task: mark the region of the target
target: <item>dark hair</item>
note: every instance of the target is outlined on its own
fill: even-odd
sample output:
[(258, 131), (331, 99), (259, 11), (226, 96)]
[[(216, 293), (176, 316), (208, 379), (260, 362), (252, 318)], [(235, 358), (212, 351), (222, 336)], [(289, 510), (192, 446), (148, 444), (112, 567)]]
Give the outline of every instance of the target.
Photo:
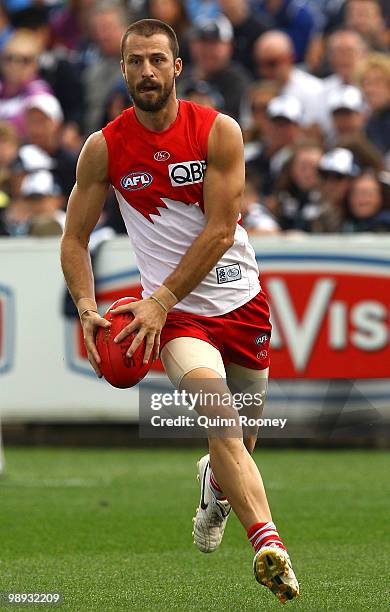
[(136, 34), (140, 36), (149, 37), (153, 36), (155, 34), (160, 33), (164, 34), (168, 37), (174, 60), (176, 60), (179, 55), (179, 47), (177, 38), (174, 30), (165, 22), (155, 19), (142, 19), (131, 24), (122, 36), (121, 47), (122, 61), (124, 57), (124, 50), (127, 39), (131, 34)]

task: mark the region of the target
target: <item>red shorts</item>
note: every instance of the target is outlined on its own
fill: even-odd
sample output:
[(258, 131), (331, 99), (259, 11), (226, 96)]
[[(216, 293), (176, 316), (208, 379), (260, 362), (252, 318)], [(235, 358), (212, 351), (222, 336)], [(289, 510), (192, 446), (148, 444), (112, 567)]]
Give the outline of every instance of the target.
[(212, 317), (207, 317), (179, 311), (172, 311), (168, 313), (167, 320), (161, 334), (161, 349), (171, 340), (180, 337), (191, 337), (206, 341), (220, 351), (224, 364), (234, 363), (248, 368), (261, 370), (269, 367), (269, 346), (272, 328), (269, 316), (269, 307), (264, 292), (260, 291), (257, 295), (244, 305), (224, 315)]

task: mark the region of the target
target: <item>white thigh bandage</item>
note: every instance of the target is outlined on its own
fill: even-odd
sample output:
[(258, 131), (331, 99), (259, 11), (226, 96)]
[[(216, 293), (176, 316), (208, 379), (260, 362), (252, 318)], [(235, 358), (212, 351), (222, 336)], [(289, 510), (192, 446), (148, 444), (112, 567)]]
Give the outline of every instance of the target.
[(191, 371), (198, 368), (207, 368), (213, 370), (222, 378), (226, 378), (225, 368), (223, 362), (220, 352), (213, 346), (207, 342), (196, 338), (186, 337), (179, 337), (167, 342), (161, 352), (161, 360), (168, 377), (178, 390), (183, 377)]

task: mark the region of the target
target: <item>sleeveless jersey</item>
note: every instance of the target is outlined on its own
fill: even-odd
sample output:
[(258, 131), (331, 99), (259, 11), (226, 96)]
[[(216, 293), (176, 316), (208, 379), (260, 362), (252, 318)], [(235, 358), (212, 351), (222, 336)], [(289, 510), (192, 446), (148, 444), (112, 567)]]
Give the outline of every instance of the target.
[[(209, 132), (218, 113), (214, 110), (180, 99), (177, 118), (165, 131), (157, 132), (148, 129), (139, 122), (133, 108), (127, 109), (102, 130), (108, 147), (108, 171), (109, 179), (114, 188), (124, 222), (132, 244), (140, 274), (144, 298), (150, 296), (176, 268), (183, 256), (206, 225), (203, 197), (203, 181), (207, 168), (207, 153)], [(245, 229), (237, 222), (233, 245), (224, 254), (218, 263), (192, 292), (176, 305), (175, 309), (205, 316), (218, 316), (234, 310), (247, 302), (259, 292), (258, 269), (253, 249), (249, 243)]]

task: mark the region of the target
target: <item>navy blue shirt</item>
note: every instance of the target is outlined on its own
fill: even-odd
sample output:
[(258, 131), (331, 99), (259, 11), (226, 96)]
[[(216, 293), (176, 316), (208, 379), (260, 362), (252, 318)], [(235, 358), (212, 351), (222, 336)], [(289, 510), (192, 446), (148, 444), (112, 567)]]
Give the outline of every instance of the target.
[(305, 53), (312, 37), (320, 28), (314, 13), (304, 0), (284, 0), (279, 11), (275, 15), (268, 12), (264, 0), (255, 4), (254, 8), (262, 14), (266, 15), (271, 19), (271, 28), (283, 31), (291, 37), (294, 46), (296, 62), (300, 62), (304, 61)]

